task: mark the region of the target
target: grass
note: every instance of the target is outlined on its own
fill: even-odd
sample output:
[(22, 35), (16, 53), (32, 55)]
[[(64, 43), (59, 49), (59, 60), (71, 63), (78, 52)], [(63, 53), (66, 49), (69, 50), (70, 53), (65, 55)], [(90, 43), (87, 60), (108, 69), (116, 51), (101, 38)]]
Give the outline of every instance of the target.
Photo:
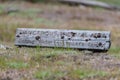
[(2, 68), (2, 69), (6, 67), (7, 67), (5, 58), (4, 57), (0, 57), (0, 68)]
[(43, 80), (58, 80), (60, 78), (65, 76), (66, 75), (62, 72), (57, 70), (53, 72), (48, 70), (43, 70), (45, 71), (37, 71), (34, 76), (38, 79)]
[[(0, 50), (0, 70), (5, 70), (4, 72), (11, 69), (23, 70), (27, 72), (29, 70), (33, 75), (32, 74), (33, 80), (39, 79), (37, 80), (85, 80), (108, 80), (112, 75), (112, 73), (116, 73), (114, 75), (115, 77), (117, 72), (118, 74), (118, 68), (113, 69), (114, 65), (112, 68), (107, 67), (102, 64), (98, 65), (96, 64), (101, 63), (111, 64), (115, 65), (110, 61), (114, 61), (117, 63), (114, 59), (110, 60), (103, 59), (103, 60), (98, 60), (102, 57), (98, 55), (100, 54), (94, 56), (94, 54), (92, 55), (87, 55), (78, 50), (71, 49), (67, 48), (68, 49), (53, 47), (55, 48), (45, 48), (41, 47), (31, 48), (24, 47), (20, 48), (14, 46), (14, 44), (16, 29), (19, 28), (25, 27), (26, 28), (48, 28), (67, 29), (87, 30), (108, 30), (112, 32), (112, 46), (108, 52), (108, 55), (120, 56), (120, 47), (117, 47), (120, 45), (119, 42), (120, 32), (119, 27), (114, 27), (114, 26), (107, 28), (107, 26), (103, 27), (99, 25), (96, 26), (97, 22), (78, 19), (74, 20), (70, 18), (66, 22), (66, 18), (65, 16), (65, 20), (58, 17), (58, 21), (57, 18), (55, 21), (50, 19), (44, 18), (47, 16), (41, 16), (40, 13), (46, 11), (46, 9), (50, 11), (52, 10), (57, 12), (57, 9), (59, 12), (59, 8), (58, 8), (61, 4), (59, 6), (55, 5), (55, 7), (49, 4), (48, 5), (42, 4), (36, 5), (31, 3), (29, 4), (27, 3), (24, 7), (28, 6), (27, 7), (24, 11), (16, 13), (11, 13), (7, 15), (1, 16), (0, 21), (0, 43), (4, 43), (9, 45), (13, 47), (13, 49), (11, 50)], [(79, 8), (66, 6), (62, 5), (61, 10), (68, 12), (66, 13), (74, 12), (75, 8), (78, 12), (80, 10)], [(0, 9), (1, 10), (1, 12), (4, 7), (3, 5)], [(115, 58), (119, 61), (120, 58)], [(38, 8), (42, 5), (42, 8)], [(61, 13), (58, 12), (60, 16)], [(104, 60), (104, 62), (100, 62), (103, 61)], [(0, 75), (2, 74), (1, 72)]]
[(23, 69), (24, 67), (24, 69), (29, 67), (28, 63), (22, 62), (21, 61), (17, 62), (13, 61), (13, 62), (6, 63), (9, 68), (18, 69)]
[[(54, 69), (52, 65), (52, 67), (48, 67), (43, 69), (44, 68), (40, 68), (40, 70), (36, 71), (34, 75), (35, 77), (36, 78), (42, 80), (59, 80), (59, 78), (66, 78), (67, 76), (68, 80), (70, 76), (70, 80), (73, 80), (71, 79), (75, 80), (88, 78), (97, 77), (95, 76), (99, 77), (103, 77), (108, 76), (108, 73), (104, 71), (98, 71), (92, 70), (88, 68), (84, 67), (85, 68), (80, 68), (80, 67), (76, 69), (72, 68), (76, 66), (70, 67), (71, 66), (67, 66), (63, 65), (65, 66), (62, 68), (67, 67), (67, 69), (63, 70), (58, 67), (58, 69), (57, 71), (55, 67)], [(55, 64), (54, 66), (56, 66)]]
[(116, 54), (114, 53), (119, 54), (120, 54), (120, 47), (111, 47), (110, 52)]
[(0, 57), (0, 68), (7, 69), (5, 68), (18, 69), (24, 69), (29, 67), (28, 63), (22, 62), (23, 61), (19, 61), (12, 59), (7, 59), (7, 57), (2, 57), (4, 56)]
[(111, 47), (109, 51), (109, 53), (119, 59), (120, 59), (120, 47)]
[(26, 10), (22, 10), (18, 12), (14, 13), (10, 13), (9, 16), (18, 16), (22, 18), (35, 18), (37, 15), (37, 13), (42, 13), (42, 9), (40, 8), (41, 9), (34, 8), (30, 8)]
[(120, 5), (120, 1), (118, 0), (99, 0), (97, 1), (101, 1), (114, 5), (118, 5), (119, 6)]
[(88, 78), (96, 76), (103, 77), (109, 74), (103, 71), (97, 71), (86, 69), (88, 70), (80, 69), (76, 69), (78, 70), (71, 71), (71, 75), (72, 77), (81, 79)]
[[(56, 73), (46, 70), (48, 71), (39, 71), (35, 73), (35, 77), (38, 79), (43, 80), (58, 80), (60, 78), (68, 77), (62, 72), (54, 72)], [(105, 72), (100, 71), (98, 72), (92, 72), (94, 71), (91, 72), (79, 70), (75, 70), (77, 71), (73, 71), (70, 75), (67, 76), (71, 76), (72, 79), (81, 79), (88, 78), (96, 76), (102, 77), (101, 76), (103, 77), (107, 75), (107, 73)], [(53, 77), (53, 75), (54, 75), (54, 76)]]
[(45, 80), (46, 78), (50, 76), (50, 72), (48, 71), (39, 71), (37, 72), (36, 72), (35, 76), (36, 78)]

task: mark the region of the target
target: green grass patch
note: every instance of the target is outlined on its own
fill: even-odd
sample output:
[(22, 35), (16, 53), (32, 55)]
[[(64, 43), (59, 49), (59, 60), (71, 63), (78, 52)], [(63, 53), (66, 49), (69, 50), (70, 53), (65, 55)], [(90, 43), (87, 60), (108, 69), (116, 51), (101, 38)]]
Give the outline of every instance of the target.
[(17, 62), (13, 61), (13, 62), (6, 63), (9, 68), (17, 69), (28, 68), (29, 66), (29, 64), (21, 61)]
[(0, 40), (5, 41), (10, 41), (14, 40), (16, 29), (16, 28), (20, 26), (18, 25), (12, 25), (4, 24), (0, 24), (0, 32), (1, 36), (0, 34)]
[(37, 14), (42, 12), (42, 9), (33, 8), (29, 8), (29, 9), (21, 11), (14, 13), (10, 13), (9, 16), (14, 16), (12, 17), (17, 16), (23, 18), (34, 18), (38, 15)]
[(45, 80), (45, 79), (50, 77), (51, 73), (50, 71), (40, 71), (36, 72), (34, 76), (35, 76), (35, 78), (42, 80), (40, 79), (44, 80)]
[(4, 57), (6, 56), (1, 56), (0, 59), (0, 68), (4, 69), (9, 68), (18, 69), (29, 68), (29, 64), (24, 62), (20, 60), (19, 61), (12, 59), (11, 60), (8, 56)]
[(113, 5), (117, 5), (120, 6), (120, 1), (118, 0), (97, 0), (100, 1), (105, 2)]
[(33, 26), (24, 25), (24, 26), (20, 24), (9, 24), (5, 23), (7, 24), (3, 23), (0, 23), (0, 41), (12, 41), (12, 43), (15, 39), (16, 31), (17, 28), (21, 28), (24, 27), (24, 28), (28, 27), (29, 28)]
[(4, 12), (2, 11), (4, 10), (0, 9), (0, 15)]
[(57, 80), (62, 77), (66, 75), (66, 74), (61, 71), (55, 70), (54, 71), (50, 70), (45, 70), (43, 71), (37, 71), (34, 75), (35, 78), (41, 80)]
[[(58, 66), (57, 65), (63, 66), (67, 64), (65, 63), (68, 62), (68, 63), (72, 61), (67, 60), (69, 59), (64, 57), (71, 56), (73, 53), (74, 55), (79, 53), (79, 52), (75, 50), (74, 50), (69, 51), (71, 50), (67, 51), (65, 48), (64, 50), (62, 49), (63, 50), (59, 49), (47, 48), (39, 48), (41, 49), (35, 48), (37, 49), (33, 49), (35, 50), (29, 53), (32, 55), (30, 61), (29, 60), (30, 64), (34, 64), (37, 65), (34, 63), (38, 63), (39, 65), (53, 67), (54, 68), (53, 64), (54, 65)], [(34, 54), (31, 54), (32, 53)]]
[(45, 24), (47, 26), (53, 26), (57, 25), (57, 23), (53, 21), (45, 19), (46, 18), (34, 18), (35, 23), (38, 24)]
[(111, 47), (109, 51), (110, 53), (119, 54), (120, 52), (120, 47)]
[(0, 59), (0, 68), (4, 68), (2, 69), (9, 68), (17, 69), (28, 68), (29, 66), (29, 64), (19, 60), (19, 61), (12, 59), (8, 58), (7, 56), (5, 57), (6, 56), (1, 56)]
[(86, 69), (76, 69), (78, 70), (71, 71), (71, 77), (75, 78), (79, 79), (77, 78), (81, 79), (91, 77), (100, 76), (98, 77), (103, 77), (107, 75), (107, 73), (103, 71), (98, 71)]
[(102, 71), (98, 71), (86, 69), (80, 69), (68, 71), (64, 71), (56, 70), (57, 69), (53, 70), (52, 71), (53, 67), (52, 69), (48, 67), (46, 70), (39, 70), (41, 71), (38, 70), (34, 75), (34, 77), (40, 80), (57, 80), (63, 77), (68, 76), (72, 79), (74, 80), (78, 79), (76, 80), (80, 79), (84, 79), (87, 78), (96, 77), (96, 76), (100, 78), (103, 77), (107, 76), (109, 74), (106, 72)]
[(6, 68), (7, 67), (6, 62), (7, 62), (5, 57), (0, 57), (0, 68)]
[(109, 51), (110, 54), (120, 59), (120, 47), (111, 47)]

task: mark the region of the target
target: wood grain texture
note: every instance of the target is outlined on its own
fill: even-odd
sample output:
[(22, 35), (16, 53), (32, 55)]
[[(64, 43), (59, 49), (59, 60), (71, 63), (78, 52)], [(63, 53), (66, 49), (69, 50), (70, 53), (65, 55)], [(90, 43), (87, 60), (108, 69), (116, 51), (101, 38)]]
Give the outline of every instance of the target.
[(110, 32), (108, 31), (92, 31), (76, 30), (65, 30), (49, 29), (41, 29), (25, 28), (18, 28), (16, 33), (16, 37), (15, 44), (17, 46), (36, 46), (53, 47), (57, 47), (74, 48), (82, 49), (103, 50), (108, 50), (110, 47)]

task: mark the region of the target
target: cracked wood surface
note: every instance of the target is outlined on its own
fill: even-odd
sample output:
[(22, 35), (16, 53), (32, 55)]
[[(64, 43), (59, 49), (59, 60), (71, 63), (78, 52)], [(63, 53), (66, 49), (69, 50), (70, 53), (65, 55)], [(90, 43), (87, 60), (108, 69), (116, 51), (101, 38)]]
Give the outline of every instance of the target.
[(110, 47), (110, 32), (108, 31), (92, 31), (76, 30), (65, 30), (49, 29), (41, 29), (25, 28), (18, 28), (16, 33), (16, 37), (15, 44), (17, 46), (35, 46), (52, 47), (56, 47), (73, 48), (83, 49), (100, 50), (108, 50)]

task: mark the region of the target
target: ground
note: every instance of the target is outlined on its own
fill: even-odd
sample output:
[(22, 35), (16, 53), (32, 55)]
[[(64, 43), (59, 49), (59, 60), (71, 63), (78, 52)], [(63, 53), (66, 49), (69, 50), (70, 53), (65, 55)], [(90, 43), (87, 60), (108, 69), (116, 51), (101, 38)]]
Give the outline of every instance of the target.
[[(0, 80), (119, 80), (120, 78), (120, 68), (119, 70), (120, 64), (120, 42), (119, 44), (120, 38), (120, 11), (111, 11), (98, 8), (93, 8), (81, 6), (72, 6), (55, 3), (56, 4), (50, 3), (34, 3), (34, 4), (26, 2), (6, 2), (4, 3), (0, 3), (0, 43), (13, 47), (10, 49), (6, 50), (0, 49)], [(21, 48), (14, 46), (14, 40), (16, 29), (21, 27), (38, 28), (60, 29), (64, 29), (85, 30), (102, 30), (111, 31), (111, 40), (112, 44), (110, 49), (108, 52), (104, 53), (85, 53), (85, 51), (81, 51), (73, 49), (53, 48), (46, 48), (38, 47), (34, 48), (22, 47)], [(10, 9), (17, 9), (17, 12), (5, 13), (7, 12), (5, 11)]]

